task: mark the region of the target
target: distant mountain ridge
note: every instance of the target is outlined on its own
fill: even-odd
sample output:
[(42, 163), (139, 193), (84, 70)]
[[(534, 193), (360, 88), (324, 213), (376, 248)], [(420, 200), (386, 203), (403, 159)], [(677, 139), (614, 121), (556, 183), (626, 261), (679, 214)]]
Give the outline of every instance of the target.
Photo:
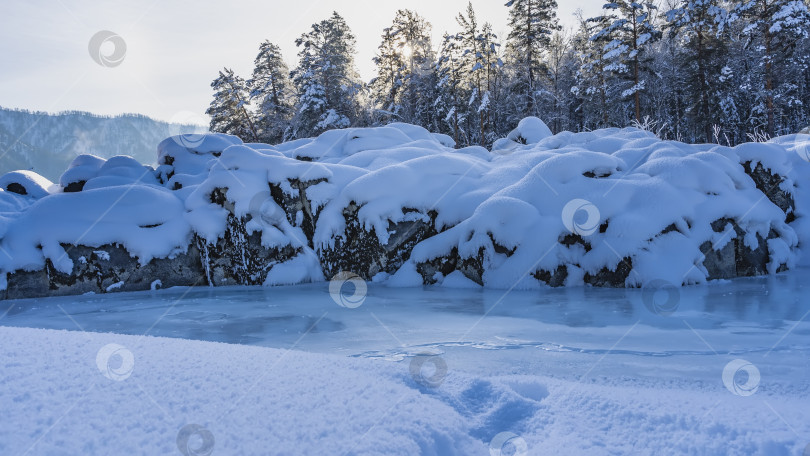
[(128, 155), (145, 164), (155, 164), (157, 160), (157, 146), (159, 142), (172, 134), (177, 134), (184, 126), (156, 120), (137, 114), (125, 114), (117, 116), (104, 116), (78, 111), (70, 111), (53, 114), (0, 107), (0, 174), (15, 170), (32, 170), (55, 182), (75, 157), (81, 154), (92, 154), (106, 159), (118, 155)]

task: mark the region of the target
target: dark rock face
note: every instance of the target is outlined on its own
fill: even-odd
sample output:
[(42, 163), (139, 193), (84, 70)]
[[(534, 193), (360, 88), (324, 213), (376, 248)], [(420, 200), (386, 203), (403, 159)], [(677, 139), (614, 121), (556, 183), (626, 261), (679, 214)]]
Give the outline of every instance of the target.
[(14, 182), (8, 184), (6, 188), (7, 191), (21, 195), (27, 195), (28, 193), (24, 186), (18, 183)]
[(86, 183), (86, 181), (82, 180), (81, 181), (73, 182), (70, 183), (62, 190), (66, 193), (75, 193), (80, 192), (84, 189), (83, 188)]
[(211, 196), (211, 200), (232, 212), (228, 217), (225, 235), (214, 244), (209, 244), (196, 235), (186, 252), (173, 258), (155, 259), (143, 267), (124, 247), (117, 245), (108, 245), (97, 247), (62, 245), (75, 266), (69, 274), (57, 271), (49, 260), (41, 271), (17, 271), (8, 275), (8, 286), (3, 296), (8, 299), (149, 290), (154, 287), (248, 285), (259, 285), (263, 283), (273, 266), (295, 257), (301, 250), (288, 246), (277, 248), (267, 248), (261, 245), (261, 233), (247, 233), (246, 225), (250, 218), (238, 218), (233, 215), (234, 206), (226, 198), (227, 189), (216, 189)]
[[(484, 272), (484, 257), (485, 251), (482, 247), (478, 252), (476, 256), (467, 258), (457, 258), (457, 269), (466, 277), (476, 283), (483, 286), (484, 284), (483, 278)], [(496, 253), (499, 249), (496, 246)]]
[(174, 163), (176, 158), (168, 154), (158, 157), (158, 163), (157, 176), (159, 181), (164, 185), (168, 183), (175, 173)]
[(213, 246), (197, 236), (195, 243), (200, 252), (204, 278), (203, 283), (213, 286), (244, 285), (262, 285), (273, 266), (291, 259), (300, 253), (300, 249), (296, 249), (291, 246), (269, 249), (261, 245), (261, 234), (257, 232), (248, 234), (245, 229), (245, 223), (229, 215), (228, 226), (224, 237), (219, 239)]
[[(708, 270), (710, 280), (719, 279), (729, 279), (739, 277), (751, 277), (768, 274), (767, 268), (770, 258), (767, 241), (779, 237), (775, 231), (771, 230), (766, 240), (757, 234), (758, 248), (752, 249), (745, 245), (744, 239), (745, 233), (735, 221), (730, 219), (722, 219), (712, 223), (712, 229), (718, 233), (723, 233), (728, 225), (731, 224), (736, 235), (735, 239), (729, 240), (722, 248), (718, 249), (708, 241), (700, 247), (704, 256), (703, 265)], [(782, 265), (778, 268), (779, 272), (786, 270), (786, 265)]]
[(239, 285), (262, 285), (274, 265), (285, 262), (299, 254), (300, 250), (288, 245), (280, 248), (269, 248), (262, 246), (260, 232), (247, 233), (246, 225), (250, 220), (250, 215), (246, 218), (237, 218), (234, 214), (234, 206), (226, 197), (227, 189), (217, 189), (212, 192), (211, 201), (229, 210), (225, 234), (214, 244), (210, 244), (198, 236), (195, 236), (195, 243), (201, 254), (201, 260), (204, 271), (205, 283), (214, 286)]
[(426, 262), (418, 263), (416, 266), (417, 272), (422, 276), (424, 285), (432, 285), (438, 282), (436, 278), (437, 273), (446, 276), (457, 270), (457, 266), (459, 262), (459, 257), (457, 249), (454, 247), (450, 254), (446, 256), (438, 257)]
[(795, 218), (795, 203), (791, 195), (781, 189), (781, 185), (785, 182), (785, 177), (777, 174), (773, 174), (764, 168), (761, 163), (752, 169), (751, 162), (747, 162), (743, 165), (746, 172), (754, 181), (758, 189), (765, 194), (767, 198), (783, 211), (786, 215), (786, 219), (787, 223), (791, 223)]
[(416, 265), (417, 272), (422, 276), (424, 285), (432, 285), (438, 282), (437, 275), (446, 276), (456, 271), (460, 272), (468, 279), (480, 285), (484, 285), (483, 279), (484, 271), (484, 259), (485, 251), (482, 247), (475, 256), (467, 258), (462, 257), (458, 254), (458, 250), (454, 248), (449, 255), (436, 258)]
[(707, 271), (710, 280), (721, 279), (730, 279), (737, 277), (736, 250), (734, 242), (729, 242), (721, 249), (715, 250), (711, 242), (706, 242), (700, 248), (703, 255), (704, 255), (703, 264)]
[(374, 230), (366, 231), (357, 218), (359, 207), (353, 203), (342, 211), (346, 222), (346, 232), (335, 239), (333, 247), (319, 249), (318, 254), (325, 277), (330, 278), (342, 271), (352, 272), (367, 280), (382, 272), (393, 274), (408, 260), (413, 249), (418, 243), (437, 234), (434, 227), (436, 214), (432, 213), (428, 215), (430, 222), (420, 220), (408, 221), (395, 224), (389, 222), (389, 238), (387, 244), (382, 244)]
[(554, 288), (565, 286), (565, 282), (568, 277), (568, 271), (567, 266), (561, 265), (553, 272), (542, 270), (535, 272), (533, 275), (536, 279)]
[[(752, 249), (745, 245), (744, 239), (745, 233), (734, 219), (723, 218), (712, 223), (712, 229), (717, 233), (723, 233), (730, 223), (736, 235), (734, 239), (728, 241), (723, 247), (718, 249), (710, 242), (704, 243), (700, 248), (704, 256), (703, 265), (707, 270), (709, 280), (759, 276), (768, 273), (767, 266), (770, 261), (767, 241), (780, 237), (772, 229), (766, 240), (757, 234), (757, 248)], [(792, 223), (795, 219), (795, 202), (792, 196), (781, 188), (785, 181), (786, 177), (769, 172), (761, 163), (753, 167), (751, 162), (745, 162), (742, 166), (755, 183), (756, 187), (775, 205), (785, 213), (785, 223)], [(781, 265), (776, 269), (781, 272), (787, 269), (786, 265)]]
[(596, 287), (615, 288), (621, 288), (625, 287), (626, 280), (629, 276), (632, 270), (632, 258), (624, 258), (614, 269), (604, 268), (595, 274), (586, 273), (584, 279), (585, 283)]
[(199, 253), (193, 246), (185, 253), (170, 259), (156, 259), (143, 266), (120, 245), (106, 245), (96, 248), (84, 246), (63, 245), (68, 257), (74, 262), (73, 270), (68, 274), (57, 271), (49, 260), (43, 270), (30, 272), (26, 271), (18, 271), (8, 275), (8, 285), (4, 298), (13, 299), (52, 296), (81, 295), (87, 293), (101, 294), (110, 292), (141, 291), (159, 288), (202, 285), (205, 279)]
[(592, 247), (590, 243), (586, 241), (583, 237), (577, 234), (568, 234), (564, 236), (561, 235), (558, 239), (558, 243), (569, 248), (573, 247), (578, 245), (583, 247), (586, 253), (591, 251)]
[[(311, 202), (307, 195), (307, 189), (313, 186), (326, 181), (326, 179), (321, 179), (303, 182), (299, 180), (295, 179), (289, 181), (291, 187), (295, 193), (290, 194), (283, 191), (279, 185), (269, 184), (270, 192), (273, 199), (285, 212), (290, 225), (297, 226), (303, 230), (308, 242), (309, 246), (313, 248), (313, 238), (319, 214), (321, 207), (313, 207)], [(299, 213), (302, 217), (299, 221)]]

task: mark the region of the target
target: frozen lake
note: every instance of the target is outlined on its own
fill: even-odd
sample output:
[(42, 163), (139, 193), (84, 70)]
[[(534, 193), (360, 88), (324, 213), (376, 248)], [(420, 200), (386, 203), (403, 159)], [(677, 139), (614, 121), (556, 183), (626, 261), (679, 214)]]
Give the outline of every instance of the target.
[[(672, 376), (673, 381), (702, 381), (715, 377), (716, 371), (695, 371), (695, 366), (717, 365), (720, 370), (730, 359), (744, 357), (762, 369), (770, 367), (807, 385), (810, 368), (810, 270), (804, 269), (773, 277), (749, 279), (661, 291), (654, 295), (645, 291), (588, 288), (520, 291), (439, 288), (401, 289), (372, 284), (358, 308), (339, 307), (326, 284), (271, 288), (211, 288), (177, 289), (139, 293), (8, 301), (0, 303), (1, 325), (10, 326), (157, 336), (278, 348), (398, 361), (419, 353), (444, 354), (450, 366), (482, 376), (502, 371), (581, 376), (583, 366), (593, 374)], [(345, 284), (342, 292), (352, 295), (352, 285)]]

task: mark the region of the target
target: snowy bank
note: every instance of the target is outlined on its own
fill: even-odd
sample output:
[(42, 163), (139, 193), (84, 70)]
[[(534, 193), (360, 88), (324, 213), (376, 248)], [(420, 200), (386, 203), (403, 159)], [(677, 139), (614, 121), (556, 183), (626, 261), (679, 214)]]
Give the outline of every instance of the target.
[[(4, 378), (10, 382), (0, 389), (0, 399), (5, 419), (16, 423), (0, 431), (0, 454), (118, 454), (125, 448), (127, 454), (212, 454), (252, 454), (358, 454), (486, 455), (485, 446), (468, 435), (461, 415), (436, 397), (421, 392), (419, 383), (406, 381), (407, 372), (385, 365), (329, 356), (252, 347), (155, 338), (1, 328)], [(177, 448), (182, 442), (195, 452)]]
[(720, 279), (778, 273), (799, 264), (801, 248), (809, 243), (808, 135), (797, 135), (733, 148), (662, 141), (650, 133), (633, 128), (553, 135), (541, 120), (531, 117), (489, 151), (478, 146), (458, 150), (448, 147), (448, 139), (412, 125), (394, 124), (380, 128), (333, 130), (318, 137), (278, 145), (248, 144), (228, 135), (191, 135), (172, 137), (160, 143), (156, 170), (127, 158), (78, 157), (56, 185), (25, 172), (3, 176), (2, 202), (8, 207), (0, 221), (0, 264), (7, 296), (15, 297), (149, 289), (157, 279), (164, 285), (292, 284), (325, 280), (346, 270), (366, 280), (389, 280), (392, 285), (405, 286), (440, 283), (498, 288), (560, 286), (640, 287), (656, 280), (682, 286)]
[[(679, 377), (653, 381), (644, 374), (641, 380), (599, 375), (584, 381), (523, 374), (470, 375), (457, 369), (455, 357), (445, 355), (449, 367), (438, 386), (426, 386), (428, 370), (412, 375), (413, 360), (398, 363), (282, 350), (175, 339), (0, 327), (4, 385), (0, 390), (0, 406), (7, 424), (0, 429), (0, 454), (180, 454), (309, 455), (332, 454), (373, 455), (489, 455), (503, 448), (503, 454), (539, 455), (544, 454), (731, 454), (776, 455), (799, 454), (806, 443), (800, 436), (807, 435), (807, 390), (796, 384), (780, 383), (785, 370), (763, 371), (763, 387), (752, 397), (734, 395), (723, 386), (715, 358), (698, 357), (698, 366), (668, 373)], [(713, 381), (683, 381), (707, 371)], [(539, 355), (554, 365), (571, 359)]]
[(752, 398), (730, 393), (720, 380), (720, 368), (700, 357), (701, 365), (677, 374), (688, 378), (707, 369), (713, 381), (684, 383), (680, 377), (657, 381), (597, 376), (582, 381), (535, 374), (471, 375), (457, 370), (454, 357), (447, 356), (448, 369), (437, 386), (423, 384), (435, 375), (426, 370), (412, 375), (413, 361), (395, 363), (282, 350), (175, 339), (0, 327), (3, 386), (0, 390), (0, 405), (6, 425), (0, 428), (0, 454), (177, 454), (310, 455), (333, 454), (368, 455), (466, 455), (514, 454), (531, 455), (558, 454), (729, 454), (780, 455), (799, 454), (806, 443), (800, 436), (807, 435), (807, 391), (795, 384), (779, 383), (784, 368), (769, 377), (763, 370), (763, 386)]

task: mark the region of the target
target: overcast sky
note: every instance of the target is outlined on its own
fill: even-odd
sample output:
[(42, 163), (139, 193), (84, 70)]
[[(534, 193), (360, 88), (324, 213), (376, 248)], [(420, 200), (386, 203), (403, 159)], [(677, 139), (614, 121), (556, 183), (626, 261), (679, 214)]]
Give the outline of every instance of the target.
[[(294, 65), (296, 57), (295, 39), (309, 29), (310, 25), (327, 17), (335, 10), (344, 16), (357, 37), (357, 67), (365, 80), (373, 78), (374, 68), (372, 62), (383, 28), (390, 24), (397, 9), (408, 8), (426, 17), (433, 26), (434, 41), (444, 32), (456, 30), (455, 16), (466, 7), (467, 0), (310, 0), (288, 1), (266, 0), (156, 0), (132, 1), (110, 0), (27, 0), (0, 2), (0, 106), (46, 111), (81, 110), (102, 114), (139, 113), (165, 120), (176, 119), (180, 112), (204, 113), (211, 97), (210, 83), (223, 65), (232, 68), (243, 77), (249, 77), (259, 44), (267, 39), (280, 45), (290, 66)], [(104, 29), (119, 35), (126, 45), (126, 53), (119, 65), (104, 67), (91, 58), (88, 47), (92, 37)], [(508, 11), (503, 0), (472, 0), (481, 22), (490, 21), (499, 35), (505, 36)], [(561, 0), (559, 14), (564, 25), (573, 26), (575, 9), (582, 8), (587, 17), (599, 13), (603, 0)], [(113, 44), (108, 41), (103, 50), (104, 55), (112, 52)]]

